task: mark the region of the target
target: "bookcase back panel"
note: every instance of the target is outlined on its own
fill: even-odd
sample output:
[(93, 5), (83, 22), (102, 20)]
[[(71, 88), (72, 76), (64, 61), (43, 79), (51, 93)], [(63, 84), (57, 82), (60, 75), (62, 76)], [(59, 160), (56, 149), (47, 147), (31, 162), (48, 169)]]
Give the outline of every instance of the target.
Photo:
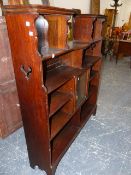
[(73, 32), (73, 36), (74, 40), (80, 40), (78, 41), (88, 42), (92, 41), (92, 34), (93, 24), (94, 18), (86, 17), (77, 17), (74, 19)]
[(79, 50), (73, 51), (61, 56), (62, 62), (63, 64), (74, 67), (81, 68), (82, 64), (83, 50), (81, 49)]
[(47, 20), (49, 24), (48, 37), (49, 47), (52, 48), (66, 48), (67, 46), (67, 38), (68, 28), (67, 23), (70, 18), (69, 16), (65, 15), (45, 15), (45, 17)]

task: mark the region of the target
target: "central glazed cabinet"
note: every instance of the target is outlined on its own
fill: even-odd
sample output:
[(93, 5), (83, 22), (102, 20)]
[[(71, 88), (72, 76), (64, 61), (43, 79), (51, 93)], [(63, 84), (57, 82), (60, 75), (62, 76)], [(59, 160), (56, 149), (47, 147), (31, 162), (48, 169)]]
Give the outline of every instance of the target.
[(31, 167), (33, 168), (37, 166), (41, 169), (46, 171), (48, 175), (54, 175), (57, 166), (62, 157), (87, 121), (91, 115), (96, 113), (97, 96), (99, 88), (100, 72), (102, 60), (101, 59), (101, 36), (102, 24), (104, 20), (104, 16), (84, 15), (79, 14), (79, 10), (71, 10), (52, 7), (40, 6), (5, 6), (4, 9), (11, 47), (14, 68), (17, 86), (21, 109), (23, 123), (27, 145), (28, 153)]

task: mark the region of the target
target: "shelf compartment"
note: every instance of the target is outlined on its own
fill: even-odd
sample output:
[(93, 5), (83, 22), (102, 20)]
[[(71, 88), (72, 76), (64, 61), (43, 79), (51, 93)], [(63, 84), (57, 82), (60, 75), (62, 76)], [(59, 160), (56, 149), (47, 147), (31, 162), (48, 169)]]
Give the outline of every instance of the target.
[(57, 164), (67, 150), (70, 146), (71, 144), (74, 140), (78, 134), (79, 130), (80, 130), (79, 127), (77, 127), (73, 125), (70, 122), (69, 124), (65, 126), (65, 127), (53, 141), (52, 144), (52, 165)]
[(52, 95), (51, 93), (50, 106), (49, 118), (50, 117), (54, 114), (56, 114), (54, 113), (58, 110), (71, 99), (71, 95), (66, 93), (56, 91), (56, 93), (55, 91)]
[(53, 116), (52, 117), (50, 120), (51, 120), (50, 123), (50, 127), (51, 133), (50, 140), (52, 140), (61, 130), (68, 122), (71, 118), (73, 116), (69, 113), (66, 113), (61, 110), (59, 111)]
[(87, 54), (84, 58), (83, 64), (83, 68), (87, 68), (91, 67), (101, 59), (100, 57), (94, 56), (87, 56)]
[(67, 66), (61, 66), (59, 67), (54, 69), (48, 72), (46, 78), (45, 85), (47, 88), (48, 94), (52, 92), (57, 89), (57, 88), (61, 86), (69, 80), (75, 76), (77, 76), (85, 71), (82, 69), (75, 68)]
[(87, 119), (88, 121), (90, 117), (93, 113), (96, 108), (96, 104), (90, 104), (88, 101), (88, 99), (85, 104), (82, 106), (81, 111), (81, 123), (82, 125), (86, 123), (87, 121)]

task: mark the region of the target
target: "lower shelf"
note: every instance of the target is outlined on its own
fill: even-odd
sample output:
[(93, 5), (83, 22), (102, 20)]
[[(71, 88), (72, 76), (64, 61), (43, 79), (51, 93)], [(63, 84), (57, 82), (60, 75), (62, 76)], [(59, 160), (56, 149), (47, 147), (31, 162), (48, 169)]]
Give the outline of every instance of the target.
[(52, 142), (52, 165), (57, 164), (67, 150), (70, 146), (73, 141), (77, 135), (79, 131), (79, 127), (73, 126), (73, 125), (69, 123), (60, 133)]
[(53, 139), (64, 126), (64, 125), (68, 124), (67, 123), (71, 118), (71, 114), (68, 113), (68, 114), (64, 112), (60, 111), (59, 112), (55, 114), (52, 118), (51, 123), (51, 141)]
[(96, 108), (96, 104), (91, 104), (87, 102), (82, 106), (81, 111), (81, 124), (83, 124), (87, 122), (87, 121), (93, 113), (94, 112)]

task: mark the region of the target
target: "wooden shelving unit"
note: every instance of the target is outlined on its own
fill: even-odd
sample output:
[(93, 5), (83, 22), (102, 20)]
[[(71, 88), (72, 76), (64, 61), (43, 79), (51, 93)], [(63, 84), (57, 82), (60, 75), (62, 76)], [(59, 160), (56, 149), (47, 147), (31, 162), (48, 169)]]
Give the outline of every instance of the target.
[[(101, 64), (101, 53), (100, 49), (102, 40), (101, 39), (101, 34), (102, 24), (104, 17), (100, 15), (83, 15), (77, 14), (78, 10), (70, 10), (52, 7), (40, 6), (5, 6), (4, 11), (6, 19), (11, 47), (18, 91), (25, 134), (29, 158), (31, 167), (33, 168), (37, 165), (41, 169), (46, 171), (48, 175), (54, 175), (58, 164), (65, 153), (91, 115), (96, 113), (97, 103), (97, 97), (99, 89), (99, 84)], [(73, 37), (73, 41), (67, 41), (68, 21), (72, 15)]]

